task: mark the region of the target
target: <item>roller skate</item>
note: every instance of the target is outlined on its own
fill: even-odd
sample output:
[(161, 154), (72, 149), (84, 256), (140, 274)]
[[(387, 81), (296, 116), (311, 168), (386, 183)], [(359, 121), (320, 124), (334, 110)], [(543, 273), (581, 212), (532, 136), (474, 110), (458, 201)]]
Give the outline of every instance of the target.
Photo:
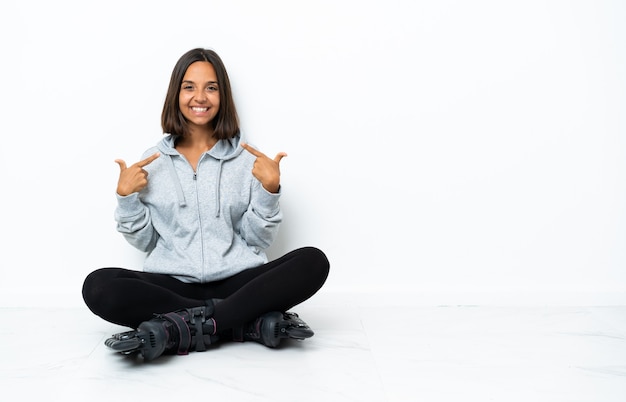
[(150, 361), (164, 354), (170, 354), (187, 355), (190, 350), (203, 351), (211, 344), (219, 340), (215, 333), (215, 321), (211, 318), (212, 310), (208, 305), (169, 313), (156, 315), (153, 319), (141, 323), (137, 329), (116, 334), (104, 342), (106, 346), (124, 355), (137, 354), (141, 355), (145, 361)]
[(303, 340), (311, 337), (315, 334), (311, 329), (296, 313), (290, 312), (282, 312), (274, 311), (262, 315), (257, 319), (234, 331), (234, 340), (242, 342), (245, 341), (254, 341), (271, 348), (277, 347), (283, 339), (290, 339)]

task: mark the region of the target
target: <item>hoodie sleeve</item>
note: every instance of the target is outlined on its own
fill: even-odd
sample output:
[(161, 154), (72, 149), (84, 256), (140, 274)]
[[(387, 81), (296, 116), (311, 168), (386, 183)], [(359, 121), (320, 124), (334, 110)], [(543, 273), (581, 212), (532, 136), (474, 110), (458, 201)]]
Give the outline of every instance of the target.
[(243, 218), (241, 235), (249, 245), (265, 249), (269, 247), (273, 242), (278, 232), (279, 226), (282, 221), (282, 215), (279, 202), (281, 191), (280, 187), (278, 193), (274, 194), (265, 190), (259, 182), (255, 180), (253, 185), (252, 198), (248, 209)]
[(114, 217), (117, 223), (117, 229), (131, 245), (143, 252), (150, 252), (155, 246), (157, 237), (157, 233), (152, 226), (149, 210), (140, 200), (138, 193), (134, 193), (127, 196), (121, 196), (116, 193), (117, 201), (117, 206), (115, 210)]

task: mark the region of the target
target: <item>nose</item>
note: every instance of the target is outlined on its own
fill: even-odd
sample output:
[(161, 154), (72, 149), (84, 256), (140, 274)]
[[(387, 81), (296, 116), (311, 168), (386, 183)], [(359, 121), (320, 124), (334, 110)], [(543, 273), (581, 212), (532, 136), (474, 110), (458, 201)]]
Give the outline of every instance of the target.
[(203, 90), (197, 90), (195, 94), (194, 95), (195, 100), (199, 102), (203, 102), (207, 101), (208, 98), (206, 92)]

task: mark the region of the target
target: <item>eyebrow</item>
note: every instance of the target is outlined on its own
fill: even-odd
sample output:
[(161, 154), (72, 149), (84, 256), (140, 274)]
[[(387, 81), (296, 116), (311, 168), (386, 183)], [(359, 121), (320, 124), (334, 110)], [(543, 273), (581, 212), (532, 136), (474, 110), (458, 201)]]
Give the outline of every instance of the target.
[[(190, 80), (183, 80), (181, 84), (188, 83), (194, 84), (196, 82), (194, 82)], [(205, 84), (218, 84), (218, 82), (216, 81), (209, 81)]]

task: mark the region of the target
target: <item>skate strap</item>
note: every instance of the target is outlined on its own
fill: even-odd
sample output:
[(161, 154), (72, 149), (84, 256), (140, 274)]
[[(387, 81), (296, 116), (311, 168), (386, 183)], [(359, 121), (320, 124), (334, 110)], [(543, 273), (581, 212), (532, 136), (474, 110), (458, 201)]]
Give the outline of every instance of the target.
[(191, 335), (190, 330), (188, 326), (183, 317), (175, 313), (167, 313), (162, 316), (171, 322), (177, 327), (180, 339), (179, 338), (177, 354), (180, 355), (185, 355), (189, 353), (189, 349), (191, 344)]
[[(213, 309), (213, 305), (193, 308), (187, 310), (189, 314), (189, 325), (195, 327), (194, 341), (195, 339), (195, 350), (199, 352), (206, 351), (208, 345), (212, 343), (211, 333), (204, 334), (203, 332), (205, 323), (208, 315), (212, 315)], [(213, 322), (213, 327), (215, 327), (214, 320), (210, 318)]]

